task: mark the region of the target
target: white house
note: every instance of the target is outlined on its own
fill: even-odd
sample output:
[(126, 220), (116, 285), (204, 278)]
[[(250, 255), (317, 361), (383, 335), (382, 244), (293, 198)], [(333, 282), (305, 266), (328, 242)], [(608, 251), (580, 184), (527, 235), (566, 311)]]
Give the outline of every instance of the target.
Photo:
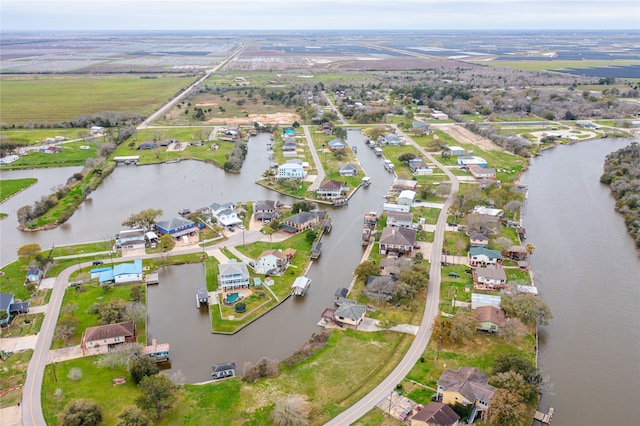
[(115, 240), (116, 249), (138, 249), (146, 247), (145, 231), (142, 229), (132, 229), (130, 230), (124, 230), (117, 234)]
[(495, 265), (502, 260), (502, 256), (500, 252), (496, 250), (491, 250), (484, 247), (471, 247), (468, 254), (469, 262), (470, 266), (481, 265)]
[(480, 286), (484, 288), (495, 289), (503, 288), (506, 284), (506, 274), (504, 269), (493, 266), (483, 267), (480, 266), (475, 269), (474, 273), (478, 284), (476, 287)]
[(246, 263), (238, 262), (234, 259), (230, 259), (228, 263), (219, 265), (218, 285), (220, 289), (224, 291), (240, 288), (249, 288), (250, 284), (250, 277)]
[(103, 267), (94, 269), (90, 271), (92, 279), (96, 274), (99, 279), (100, 284), (109, 283), (122, 284), (134, 282), (142, 282), (142, 277), (143, 273), (142, 268), (142, 260), (137, 259), (132, 263), (124, 263), (116, 265), (113, 268), (109, 267)]
[[(344, 191), (345, 193), (345, 188), (342, 183), (334, 180), (323, 180), (319, 186), (316, 192), (319, 198), (333, 199), (341, 196)], [(346, 190), (348, 192), (348, 186)]]
[(296, 178), (302, 179), (306, 176), (306, 172), (301, 164), (295, 163), (286, 163), (279, 166), (276, 177), (278, 179), (298, 179)]
[(404, 190), (400, 192), (400, 193), (397, 200), (397, 203), (401, 205), (411, 206), (412, 205), (416, 195), (416, 192), (411, 190)]
[(387, 215), (387, 226), (398, 227), (411, 227), (413, 220), (413, 216), (411, 213), (401, 212), (389, 212)]
[(346, 164), (340, 164), (338, 167), (340, 176), (357, 176), (358, 174), (358, 168), (357, 166), (353, 164), (348, 163)]
[(430, 114), (431, 116), (431, 118), (438, 120), (446, 120), (449, 118), (447, 114), (442, 112), (443, 111), (436, 110), (432, 110), (434, 111)]
[(255, 272), (263, 274), (279, 274), (283, 272), (288, 263), (288, 259), (284, 252), (274, 249), (265, 251), (257, 258)]
[(236, 225), (242, 223), (242, 220), (238, 217), (236, 212), (232, 203), (218, 204), (220, 203), (213, 203), (209, 206), (212, 216), (216, 217), (218, 223), (224, 226), (229, 226)]
[(100, 126), (92, 126), (90, 130), (93, 135), (102, 133), (104, 132), (104, 128)]
[(472, 211), (473, 214), (485, 215), (486, 216), (498, 217), (502, 216), (503, 212), (503, 210), (499, 209), (491, 208), (484, 206), (475, 206)]

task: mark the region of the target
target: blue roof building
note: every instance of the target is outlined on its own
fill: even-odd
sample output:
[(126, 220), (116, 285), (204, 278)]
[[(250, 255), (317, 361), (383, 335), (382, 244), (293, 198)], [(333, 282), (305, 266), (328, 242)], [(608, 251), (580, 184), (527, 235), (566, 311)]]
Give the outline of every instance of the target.
[[(100, 268), (99, 279), (100, 284), (114, 282), (117, 284), (121, 284), (133, 282), (142, 282), (142, 260), (138, 259), (131, 263), (118, 264), (112, 268)], [(96, 270), (91, 270), (92, 276)]]

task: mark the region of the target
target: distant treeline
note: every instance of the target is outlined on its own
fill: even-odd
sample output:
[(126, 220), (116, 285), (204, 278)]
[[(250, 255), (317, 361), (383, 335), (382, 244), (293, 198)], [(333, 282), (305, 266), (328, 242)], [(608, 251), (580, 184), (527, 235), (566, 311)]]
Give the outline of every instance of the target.
[(91, 114), (80, 114), (67, 121), (49, 122), (38, 122), (30, 121), (22, 125), (2, 125), (2, 129), (11, 129), (22, 128), (26, 129), (49, 128), (89, 128), (93, 126), (98, 126), (108, 128), (122, 126), (136, 125), (142, 122), (145, 118), (137, 114), (128, 114), (123, 112), (113, 111), (104, 111)]
[(626, 224), (630, 233), (634, 236), (636, 243), (636, 247), (640, 248), (640, 146), (637, 142), (633, 142), (628, 146), (608, 155), (605, 159), (604, 166), (604, 172), (600, 179), (604, 183), (609, 184), (612, 191), (616, 199), (616, 210), (624, 216)]

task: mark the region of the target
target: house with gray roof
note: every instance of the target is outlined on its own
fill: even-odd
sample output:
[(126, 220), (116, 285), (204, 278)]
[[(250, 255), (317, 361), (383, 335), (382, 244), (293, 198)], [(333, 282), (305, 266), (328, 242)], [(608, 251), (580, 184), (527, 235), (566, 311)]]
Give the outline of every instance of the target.
[(26, 275), (26, 280), (30, 282), (38, 282), (42, 276), (42, 272), (37, 266), (33, 265), (28, 268)]
[(284, 219), (280, 228), (288, 232), (296, 233), (318, 226), (323, 222), (327, 215), (325, 211), (320, 211), (304, 212), (304, 211), (288, 217)]
[(279, 216), (277, 202), (273, 200), (260, 200), (255, 203), (254, 208), (254, 218), (261, 221), (268, 220), (273, 220)]
[(487, 246), (489, 242), (489, 238), (487, 234), (479, 232), (473, 232), (469, 234), (471, 247), (485, 247)]
[(501, 289), (505, 287), (507, 282), (505, 269), (490, 265), (486, 267), (478, 267), (473, 271), (474, 285), (477, 290), (490, 290)]
[[(443, 403), (453, 405), (457, 403), (465, 405), (473, 405), (476, 412), (480, 412), (482, 416), (488, 409), (491, 401), (497, 389), (488, 384), (489, 379), (485, 374), (476, 368), (466, 367), (461, 367), (456, 371), (448, 369), (443, 372), (437, 383), (437, 399)], [(469, 423), (474, 421), (470, 418)]]
[(156, 230), (161, 234), (166, 234), (170, 235), (175, 238), (178, 238), (184, 235), (188, 235), (197, 232), (197, 228), (194, 222), (188, 219), (181, 217), (175, 217), (170, 219), (158, 221), (156, 224)]
[(219, 272), (218, 279), (218, 285), (220, 289), (224, 291), (242, 288), (250, 288), (250, 277), (246, 263), (236, 261), (235, 259), (230, 259), (228, 263), (218, 265)]
[(415, 229), (404, 227), (393, 227), (387, 226), (382, 232), (379, 242), (380, 250), (380, 254), (387, 254), (392, 252), (396, 252), (400, 254), (407, 253), (412, 253), (415, 245), (417, 232)]
[(418, 158), (414, 158), (408, 162), (409, 167), (413, 174), (417, 176), (429, 176), (433, 175), (433, 171), (423, 160)]
[(411, 417), (410, 424), (412, 426), (456, 426), (459, 424), (460, 416), (448, 405), (438, 402), (431, 402)]
[(387, 226), (398, 227), (411, 227), (413, 220), (413, 214), (405, 212), (397, 212), (389, 211), (387, 214)]
[(334, 317), (337, 323), (341, 325), (345, 325), (352, 326), (356, 328), (361, 323), (365, 316), (366, 312), (366, 307), (355, 303), (343, 303), (334, 311)]
[(342, 176), (358, 176), (358, 168), (357, 166), (353, 164), (348, 163), (346, 164), (340, 164), (338, 167), (339, 175)]
[(231, 226), (236, 225), (242, 223), (242, 220), (238, 217), (237, 213), (234, 208), (235, 207), (233, 203), (228, 203), (222, 204), (216, 203), (212, 203), (209, 207), (212, 215), (216, 218), (217, 222), (223, 226)]

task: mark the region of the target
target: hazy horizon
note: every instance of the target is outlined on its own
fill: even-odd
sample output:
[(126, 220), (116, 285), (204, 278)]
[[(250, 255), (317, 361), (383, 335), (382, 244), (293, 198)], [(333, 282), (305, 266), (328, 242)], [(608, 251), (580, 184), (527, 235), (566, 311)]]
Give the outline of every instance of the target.
[(592, 0), (549, 0), (533, 1), (511, 0), (400, 0), (391, 2), (376, 0), (244, 0), (240, 2), (223, 2), (219, 0), (132, 0), (128, 1), (118, 0), (3, 0), (0, 21), (2, 32), (50, 31), (337, 31), (397, 30), (426, 31), (541, 31), (552, 30), (575, 31), (597, 31), (601, 30), (624, 31), (640, 29), (640, 2), (633, 0), (596, 1)]

